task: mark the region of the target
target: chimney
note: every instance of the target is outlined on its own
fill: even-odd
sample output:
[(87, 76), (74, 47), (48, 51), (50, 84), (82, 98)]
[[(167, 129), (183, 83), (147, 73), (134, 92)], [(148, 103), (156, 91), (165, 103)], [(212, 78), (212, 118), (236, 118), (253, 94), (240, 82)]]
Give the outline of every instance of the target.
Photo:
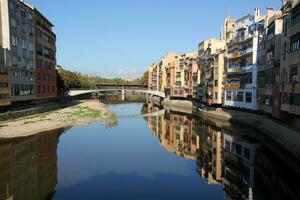
[(267, 15), (268, 17), (272, 17), (274, 14), (274, 9), (272, 7), (268, 7), (267, 10)]
[(259, 17), (260, 15), (260, 9), (259, 8), (255, 8), (254, 12), (255, 10), (255, 17)]
[(260, 15), (260, 9), (259, 8), (255, 8), (254, 11), (254, 20), (256, 23), (259, 19)]

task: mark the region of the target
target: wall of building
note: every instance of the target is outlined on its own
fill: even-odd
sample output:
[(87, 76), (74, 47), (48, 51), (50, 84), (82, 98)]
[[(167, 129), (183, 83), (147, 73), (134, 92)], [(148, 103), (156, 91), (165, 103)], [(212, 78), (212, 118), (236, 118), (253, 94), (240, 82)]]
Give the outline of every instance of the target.
[(52, 25), (40, 12), (35, 9), (35, 27), (36, 35), (35, 37), (36, 45), (36, 93), (37, 99), (44, 99), (56, 97), (57, 93), (56, 74), (56, 47), (55, 43), (56, 41), (56, 37), (52, 30)]

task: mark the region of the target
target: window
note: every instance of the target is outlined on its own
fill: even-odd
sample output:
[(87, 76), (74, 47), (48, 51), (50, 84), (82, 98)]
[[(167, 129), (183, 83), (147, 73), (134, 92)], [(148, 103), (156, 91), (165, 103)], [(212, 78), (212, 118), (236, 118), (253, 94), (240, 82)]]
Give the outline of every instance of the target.
[(244, 101), (244, 92), (238, 92), (237, 99), (237, 101), (242, 102)]
[(215, 87), (218, 87), (218, 80), (215, 80)]
[(39, 84), (38, 88), (38, 92), (40, 95), (41, 91), (41, 86)]
[(9, 74), (8, 73), (8, 69), (5, 67), (0, 67), (0, 74), (5, 75)]
[(243, 171), (244, 176), (248, 181), (250, 177), (250, 169), (246, 166), (244, 166)]
[(44, 85), (42, 88), (42, 93), (45, 93), (46, 91), (46, 87)]
[(287, 45), (288, 44), (284, 43), (283, 56), (283, 60), (286, 60), (286, 55)]
[(225, 141), (225, 149), (229, 151), (230, 151), (230, 141), (226, 140)]
[(28, 14), (28, 18), (29, 20), (33, 20), (33, 16), (30, 14)]
[(9, 98), (9, 94), (5, 93), (6, 94), (0, 94), (0, 99), (8, 99)]
[(252, 103), (252, 93), (250, 92), (246, 92), (246, 102), (248, 103)]
[(218, 93), (215, 93), (215, 100), (219, 99), (218, 98)]
[(15, 11), (16, 7), (15, 3), (11, 1), (9, 5), (11, 11)]
[(250, 150), (248, 148), (244, 148), (244, 157), (249, 160), (250, 160)]
[(291, 67), (290, 70), (290, 82), (293, 83), (298, 83), (298, 68), (296, 65), (295, 67)]
[(231, 101), (232, 99), (232, 92), (231, 91), (227, 91), (226, 94), (226, 99), (227, 101)]
[(6, 82), (0, 82), (0, 88), (7, 88), (8, 87), (8, 83)]
[(238, 144), (236, 144), (236, 152), (238, 155), (242, 155), (242, 146)]
[(300, 12), (297, 12), (293, 14), (291, 21), (291, 25), (293, 26), (299, 23), (300, 21)]
[(13, 92), (14, 96), (20, 96), (20, 85), (16, 84), (12, 87), (14, 88)]
[(237, 101), (237, 92), (235, 90), (233, 93), (233, 101)]
[(300, 39), (296, 39), (298, 40), (291, 41), (290, 48), (290, 52), (295, 52), (299, 50), (300, 48)]

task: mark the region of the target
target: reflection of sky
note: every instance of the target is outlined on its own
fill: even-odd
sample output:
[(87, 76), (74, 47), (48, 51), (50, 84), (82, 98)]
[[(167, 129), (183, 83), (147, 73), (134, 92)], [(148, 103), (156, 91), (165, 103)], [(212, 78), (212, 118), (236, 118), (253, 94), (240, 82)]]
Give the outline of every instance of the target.
[(59, 149), (59, 175), (62, 179), (59, 181), (60, 186), (68, 186), (79, 183), (96, 175), (113, 173), (122, 174), (135, 173), (142, 176), (152, 177), (157, 174), (172, 174), (184, 176), (189, 175), (190, 171), (188, 165), (190, 164), (194, 165), (194, 161), (186, 161), (182, 159), (178, 159), (175, 154), (167, 153), (160, 145), (156, 138), (151, 135), (150, 129), (146, 128), (147, 124), (141, 119), (136, 120), (121, 120), (116, 128), (108, 129), (103, 128), (100, 124), (93, 124), (88, 127), (77, 127), (72, 129), (60, 138)]
[[(85, 193), (89, 193), (91, 199), (97, 198), (100, 193), (108, 198), (111, 195), (119, 199), (117, 192), (121, 193), (128, 197), (130, 192), (133, 193), (137, 192), (147, 196), (153, 195), (158, 196), (165, 191), (158, 191), (158, 188), (173, 191), (174, 194), (186, 193), (183, 191), (178, 191), (178, 189), (189, 188), (198, 188), (193, 191), (197, 193), (208, 191), (220, 191), (217, 193), (211, 192), (211, 195), (223, 197), (221, 187), (214, 187), (206, 185), (196, 172), (196, 162), (177, 157), (174, 153), (170, 153), (160, 146), (158, 139), (151, 135), (151, 131), (148, 127), (146, 121), (142, 119), (125, 119), (119, 120), (117, 126), (110, 129), (106, 129), (99, 123), (94, 123), (86, 127), (74, 127), (60, 137), (58, 152), (58, 184), (55, 199), (81, 199), (79, 194)], [(113, 111), (120, 115), (130, 114), (135, 114), (140, 113), (141, 108), (141, 104), (138, 105), (127, 105), (115, 106)], [(142, 191), (146, 188), (156, 190), (156, 192)]]
[(140, 103), (131, 103), (127, 104), (119, 104), (113, 105), (113, 104), (108, 106), (108, 109), (113, 112), (115, 112), (118, 116), (127, 115), (125, 116), (132, 115), (136, 115), (141, 114), (142, 104)]

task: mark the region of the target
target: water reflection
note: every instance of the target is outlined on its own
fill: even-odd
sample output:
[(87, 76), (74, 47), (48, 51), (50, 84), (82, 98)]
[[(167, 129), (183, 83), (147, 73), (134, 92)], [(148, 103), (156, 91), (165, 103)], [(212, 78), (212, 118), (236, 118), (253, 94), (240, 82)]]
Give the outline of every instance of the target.
[[(199, 175), (209, 184), (218, 185), (222, 185), (225, 197), (232, 199), (300, 199), (300, 193), (299, 174), (292, 169), (272, 151), (256, 140), (246, 135), (226, 130), (216, 127), (208, 125), (188, 115), (172, 111), (168, 111), (164, 116), (158, 116), (144, 117), (153, 133), (159, 140), (162, 146), (168, 151), (173, 152), (182, 157), (196, 160), (196, 168)], [(158, 109), (150, 103), (143, 107), (144, 111), (152, 112)], [(299, 162), (297, 162), (295, 168), (299, 167)]]
[[(265, 143), (252, 137), (241, 128), (222, 129), (204, 122), (190, 115), (172, 111), (167, 111), (161, 115), (142, 115), (145, 120), (140, 118), (120, 119), (118, 124), (111, 129), (107, 129), (99, 123), (93, 123), (86, 127), (74, 127), (61, 137), (63, 130), (56, 130), (25, 138), (10, 140), (0, 140), (0, 199), (60, 199), (202, 199), (266, 199), (300, 199), (299, 172), (299, 162), (295, 162), (293, 166), (275, 151), (276, 148), (269, 148), (270, 142)], [(110, 109), (116, 112), (117, 116), (134, 115), (159, 111), (160, 109), (151, 105), (131, 104), (129, 105), (109, 105)]]
[(0, 199), (50, 199), (54, 193), (57, 182), (57, 156), (56, 151), (59, 137), (62, 131), (58, 130), (45, 133), (24, 139), (4, 140), (0, 140)]

